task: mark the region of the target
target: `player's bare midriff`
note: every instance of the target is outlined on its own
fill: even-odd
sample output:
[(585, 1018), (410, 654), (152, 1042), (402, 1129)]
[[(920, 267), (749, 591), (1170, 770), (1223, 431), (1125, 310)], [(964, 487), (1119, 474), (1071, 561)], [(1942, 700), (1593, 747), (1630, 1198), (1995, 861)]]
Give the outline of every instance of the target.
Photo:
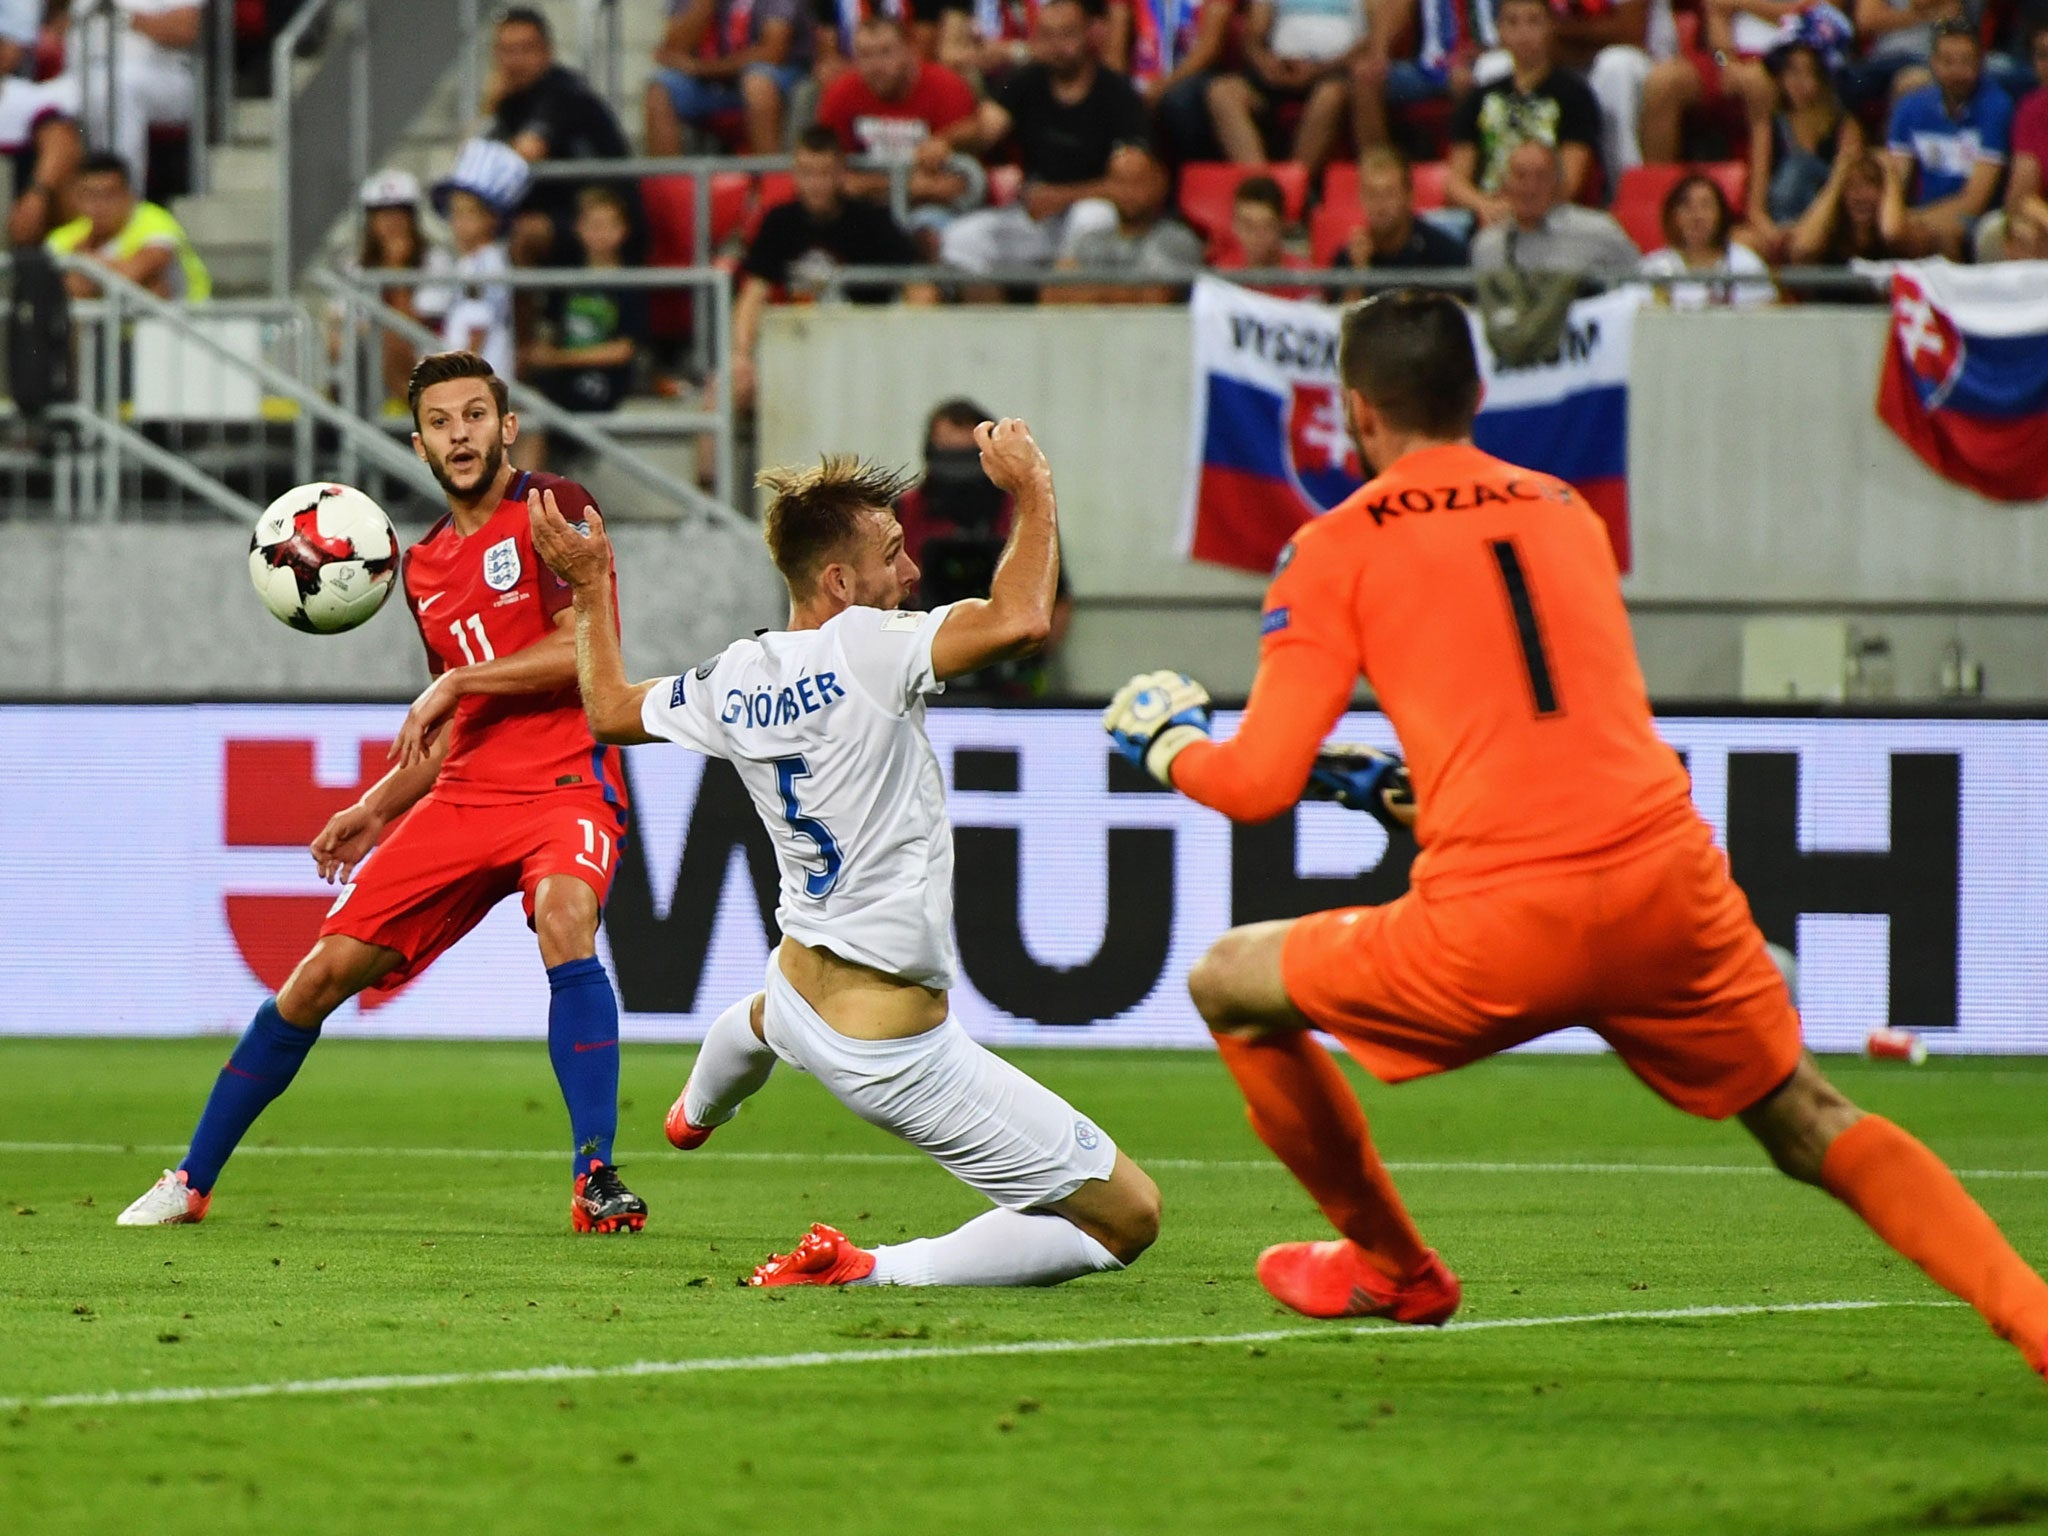
[(784, 976), (828, 1025), (841, 1034), (861, 1040), (887, 1040), (913, 1037), (938, 1027), (948, 1016), (947, 993), (853, 962), (827, 950), (784, 937), (777, 958)]

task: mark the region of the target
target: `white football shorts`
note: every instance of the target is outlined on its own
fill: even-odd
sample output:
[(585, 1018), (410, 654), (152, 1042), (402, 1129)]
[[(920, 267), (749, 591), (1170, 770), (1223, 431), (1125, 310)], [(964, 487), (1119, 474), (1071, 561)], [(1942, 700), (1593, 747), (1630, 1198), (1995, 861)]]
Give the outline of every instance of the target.
[(1094, 1179), (1108, 1179), (1118, 1151), (1112, 1139), (1055, 1093), (972, 1040), (954, 1017), (924, 1034), (899, 1040), (871, 1041), (845, 1036), (828, 1025), (785, 977), (772, 953), (766, 970), (764, 1040), (782, 1061), (817, 1078), (849, 1110), (925, 1152), (960, 1180), (1000, 1207), (1024, 1211), (1060, 1200)]

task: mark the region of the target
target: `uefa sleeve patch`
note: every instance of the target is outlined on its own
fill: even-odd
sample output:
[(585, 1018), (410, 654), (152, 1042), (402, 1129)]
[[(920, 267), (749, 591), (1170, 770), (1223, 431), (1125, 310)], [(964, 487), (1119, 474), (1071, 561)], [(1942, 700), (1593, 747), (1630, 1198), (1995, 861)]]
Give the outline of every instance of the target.
[(670, 710), (681, 710), (685, 705), (685, 697), (687, 674), (681, 674), (675, 678), (670, 695), (669, 706)]
[(1291, 619), (1291, 609), (1285, 605), (1265, 612), (1262, 616), (1260, 630), (1261, 636), (1268, 636), (1286, 630), (1289, 626)]

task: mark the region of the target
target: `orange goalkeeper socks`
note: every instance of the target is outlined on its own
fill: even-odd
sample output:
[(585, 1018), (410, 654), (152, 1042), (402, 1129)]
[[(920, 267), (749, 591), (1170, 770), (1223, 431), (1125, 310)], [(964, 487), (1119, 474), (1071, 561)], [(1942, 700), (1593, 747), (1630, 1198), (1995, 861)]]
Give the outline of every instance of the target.
[(1891, 1247), (1918, 1265), (1933, 1281), (1973, 1306), (1999, 1335), (2018, 1347), (2033, 1368), (2048, 1375), (2048, 1284), (2025, 1263), (1948, 1167), (1917, 1139), (1882, 1117), (1867, 1115), (1833, 1141), (1822, 1159), (1822, 1186), (1854, 1211)]
[(1363, 1110), (1331, 1055), (1304, 1031), (1284, 1031), (1254, 1041), (1217, 1034), (1218, 1050), (1246, 1098), (1249, 1122), (1261, 1140), (1297, 1178), (1338, 1231), (1366, 1252), (1393, 1279), (1404, 1280), (1424, 1268), (1429, 1252), (1372, 1144)]

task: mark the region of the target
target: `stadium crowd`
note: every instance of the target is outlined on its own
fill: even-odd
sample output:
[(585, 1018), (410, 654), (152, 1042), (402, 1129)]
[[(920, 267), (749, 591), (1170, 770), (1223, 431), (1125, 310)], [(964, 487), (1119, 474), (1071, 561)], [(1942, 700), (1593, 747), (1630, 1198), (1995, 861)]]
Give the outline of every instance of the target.
[[(650, 156), (769, 156), (785, 168), (712, 171), (703, 198), (689, 173), (634, 176), (606, 168), (634, 153), (630, 129), (587, 76), (560, 61), (546, 16), (521, 5), (497, 13), (479, 130), (432, 189), (389, 169), (362, 186), (359, 269), (396, 273), (381, 298), (573, 411), (609, 412), (631, 395), (712, 392), (691, 295), (608, 282), (607, 270), (718, 263), (735, 275), (729, 386), (743, 427), (753, 409), (762, 314), (784, 301), (1172, 304), (1198, 271), (1252, 272), (1263, 290), (1288, 297), (1351, 297), (1363, 290), (1286, 275), (1372, 269), (1480, 285), (1485, 304), (1554, 312), (1585, 283), (1645, 281), (1656, 302), (1686, 309), (1880, 298), (1875, 285), (1786, 288), (1774, 269), (1937, 255), (1975, 262), (2048, 257), (2048, 0), (1856, 0), (1853, 15), (1815, 0), (1490, 0), (1186, 0), (1171, 27), (1143, 0), (665, 0), (669, 10), (641, 105), (641, 145)], [(164, 210), (145, 203), (151, 285), (190, 293), (196, 257)], [(394, 410), (417, 350), (387, 333), (370, 381)], [(519, 267), (582, 267), (590, 281), (543, 291), (491, 280)], [(84, 248), (136, 254), (103, 201)], [(919, 275), (860, 281), (870, 267), (923, 269)], [(532, 433), (520, 457), (537, 467), (546, 445)]]
[[(1934, 255), (1977, 261), (2047, 257), (2048, 0), (1672, 0), (832, 0), (662, 0), (668, 11), (636, 125), (648, 155), (786, 155), (789, 169), (711, 175), (707, 229), (689, 176), (607, 176), (603, 165), (634, 153), (630, 126), (584, 75), (561, 62), (545, 15), (517, 6), (494, 17), (480, 128), (430, 195), (404, 173), (380, 172), (362, 188), (360, 266), (420, 273), (383, 297), (575, 409), (608, 411), (692, 325), (689, 298), (607, 284), (604, 268), (721, 261), (738, 275), (732, 383), (743, 408), (752, 393), (752, 344), (765, 306), (837, 289), (852, 301), (1172, 302), (1195, 270), (1260, 270), (1274, 293), (1343, 291), (1271, 280), (1281, 271), (1377, 268), (1655, 280), (1658, 301), (1690, 307), (1774, 302), (1773, 267)], [(176, 188), (162, 161), (191, 121), (203, 6), (184, 0), (0, 0), (0, 137), (17, 164), (11, 238), (101, 255), (167, 296), (205, 292), (204, 266), (154, 188)], [(588, 266), (589, 285), (519, 298), (492, 275), (517, 266)], [(951, 271), (946, 284), (845, 284), (841, 270), (881, 265)], [(94, 68), (116, 86), (112, 113), (84, 110)], [(108, 18), (127, 32), (111, 72), (94, 61)], [(392, 341), (382, 367), (390, 396), (412, 354)], [(272, 31), (292, 5), (255, 5)], [(533, 168), (589, 163), (588, 180)]]
[[(2039, 0), (1856, 0), (1852, 14), (1822, 0), (1591, 0), (1188, 0), (1164, 22), (1156, 0), (839, 0), (671, 0), (642, 105), (641, 139), (650, 155), (788, 154), (790, 170), (713, 175), (706, 231), (688, 177), (530, 180), (473, 143), (440, 195), (489, 205), (493, 245), (511, 265), (584, 261), (582, 199), (597, 188), (623, 234), (592, 261), (684, 265), (706, 252), (739, 274), (734, 385), (743, 407), (752, 390), (752, 343), (764, 306), (837, 288), (848, 299), (1172, 302), (1195, 270), (1453, 269), (1655, 281), (1658, 301), (1691, 308), (1777, 301), (1772, 268), (1931, 255), (1980, 261), (2047, 256), (2048, 5)], [(607, 161), (628, 152), (628, 130), (582, 75), (558, 62), (544, 17), (517, 7), (498, 16), (488, 138), (525, 161)], [(517, 365), (567, 405), (603, 409), (616, 397), (617, 357), (687, 323), (681, 300), (637, 305), (597, 283), (513, 324)], [(845, 283), (844, 269), (921, 265), (958, 275), (942, 286)], [(1063, 270), (1074, 277), (1041, 287), (1020, 277)], [(1270, 281), (1271, 292), (1332, 291)]]
[[(1853, 13), (1810, 0), (1402, 0), (1105, 0), (672, 0), (642, 108), (648, 153), (828, 153), (828, 138), (864, 168), (837, 173), (850, 203), (889, 203), (891, 165), (904, 168), (895, 215), (922, 258), (972, 274), (1069, 267), (1142, 276), (1249, 264), (1241, 222), (1273, 227), (1252, 242), (1264, 265), (1577, 266), (1610, 274), (1650, 258), (1649, 272), (1936, 254), (1987, 261), (2048, 250), (2041, 172), (2048, 105), (2035, 86), (2048, 59), (2048, 7), (2039, 0), (1854, 0)], [(502, 96), (492, 130), (529, 158), (622, 153), (624, 130), (573, 72), (553, 63), (542, 18), (514, 9), (498, 21)], [(903, 261), (903, 246), (865, 218), (819, 217), (793, 262), (784, 229), (772, 264), (742, 256), (774, 205), (799, 202), (795, 177), (770, 173), (718, 198), (706, 244), (753, 272), (771, 264), (813, 281), (826, 266)], [(647, 187), (654, 259), (698, 249), (682, 198)], [(1133, 302), (1172, 293), (1170, 284), (1125, 287)], [(1700, 286), (1702, 303), (1733, 294)]]

